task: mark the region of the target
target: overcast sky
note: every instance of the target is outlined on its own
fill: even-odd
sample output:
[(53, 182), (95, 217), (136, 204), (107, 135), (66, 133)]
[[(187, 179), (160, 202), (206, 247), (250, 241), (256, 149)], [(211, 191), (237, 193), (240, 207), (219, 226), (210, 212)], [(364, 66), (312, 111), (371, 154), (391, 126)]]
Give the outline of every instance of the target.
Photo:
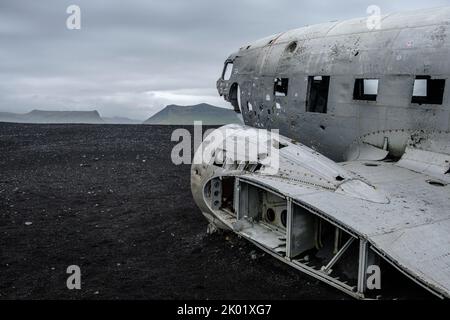
[[(229, 108), (228, 104), (219, 97), (215, 89), (215, 83), (221, 72), (225, 58), (244, 44), (275, 33), (311, 24), (366, 16), (366, 8), (372, 4), (379, 5), (383, 14), (388, 12), (449, 5), (449, 0), (386, 0), (380, 1), (350, 0), (344, 1), (256, 0), (99, 0), (0, 0), (0, 111), (27, 112), (33, 109), (56, 110), (97, 110), (104, 116), (123, 116), (143, 120), (171, 103), (186, 105), (204, 102)], [(67, 7), (76, 3), (81, 9), (81, 30), (70, 30), (66, 29)]]

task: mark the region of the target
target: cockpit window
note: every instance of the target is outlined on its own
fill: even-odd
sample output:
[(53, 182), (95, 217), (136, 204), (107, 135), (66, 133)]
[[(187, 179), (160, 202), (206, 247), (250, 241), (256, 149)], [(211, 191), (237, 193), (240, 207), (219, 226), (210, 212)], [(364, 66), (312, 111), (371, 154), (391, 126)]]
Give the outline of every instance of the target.
[(445, 85), (445, 79), (433, 79), (429, 76), (417, 76), (414, 83), (413, 94), (411, 102), (419, 104), (442, 104), (444, 95)]
[(233, 66), (233, 62), (226, 62), (223, 72), (222, 78), (227, 81), (230, 80), (232, 74)]

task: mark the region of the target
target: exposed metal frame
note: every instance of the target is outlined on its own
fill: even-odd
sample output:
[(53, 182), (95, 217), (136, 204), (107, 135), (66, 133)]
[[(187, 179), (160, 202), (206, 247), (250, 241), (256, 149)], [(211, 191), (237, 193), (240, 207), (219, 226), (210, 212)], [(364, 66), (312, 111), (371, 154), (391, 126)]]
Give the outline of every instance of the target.
[[(236, 221), (244, 217), (239, 217), (240, 188), (240, 183), (243, 182), (275, 195), (287, 201), (287, 207), (288, 213), (287, 217), (286, 238), (286, 255), (282, 255), (267, 248), (260, 244), (256, 241), (237, 231), (239, 235), (250, 241), (259, 248), (274, 257), (305, 273), (326, 283), (344, 292), (357, 299), (366, 299), (365, 294), (367, 290), (367, 273), (369, 249), (373, 250), (374, 252), (411, 280), (439, 298), (444, 299), (444, 296), (438, 292), (428, 287), (420, 281), (400, 268), (394, 263), (384, 254), (375, 247), (367, 240), (355, 234), (351, 231), (335, 222), (331, 219), (310, 207), (265, 186), (259, 185), (248, 180), (244, 177), (239, 177), (235, 176), (235, 183), (234, 187), (235, 197), (235, 201)], [(293, 205), (298, 205), (314, 215), (328, 222), (340, 230), (348, 233), (351, 237), (337, 253), (333, 257), (328, 264), (320, 269), (316, 269), (309, 266), (301, 260), (295, 260), (290, 258), (290, 233), (292, 229)], [(351, 286), (329, 275), (328, 271), (330, 270), (348, 249), (353, 242), (359, 238), (358, 277), (358, 282), (356, 286)]]
[(397, 270), (421, 287), (425, 289), (437, 297), (441, 299), (446, 299), (443, 295), (429, 287), (424, 284), (416, 278), (403, 270), (400, 268), (388, 258), (385, 254), (375, 247), (374, 246), (370, 246), (371, 251), (372, 250)]
[[(307, 265), (302, 259), (290, 259), (290, 246), (293, 216), (293, 208), (294, 202), (292, 198), (280, 194), (274, 191), (251, 182), (245, 179), (236, 178), (235, 183), (235, 192), (240, 191), (240, 183), (242, 182), (251, 185), (278, 196), (286, 200), (287, 204), (286, 248), (286, 254), (282, 255), (262, 245), (253, 239), (237, 231), (238, 234), (248, 240), (267, 253), (288, 264), (296, 269), (322, 281), (344, 292), (357, 299), (365, 299), (363, 292), (358, 291), (356, 286), (351, 286), (330, 275), (332, 266), (336, 264), (356, 239), (350, 233), (350, 238), (338, 252), (333, 257), (327, 265), (319, 269), (316, 269)], [(305, 208), (310, 214), (315, 215), (315, 212)], [(332, 223), (338, 229), (342, 230), (340, 227)], [(236, 203), (238, 208), (240, 203)], [(236, 193), (237, 196), (240, 193)], [(238, 214), (237, 217), (241, 217)]]
[(366, 282), (367, 274), (368, 251), (368, 241), (364, 239), (360, 239), (359, 246), (359, 257), (358, 262), (359, 260), (358, 277), (358, 282), (357, 289), (358, 293), (362, 295), (366, 292), (367, 286)]
[(333, 257), (325, 267), (324, 265), (321, 269), (321, 271), (326, 273), (329, 274), (332, 272), (332, 269), (331, 269), (339, 260), (342, 256), (347, 250), (351, 245), (354, 242), (355, 238), (351, 237), (344, 245)]

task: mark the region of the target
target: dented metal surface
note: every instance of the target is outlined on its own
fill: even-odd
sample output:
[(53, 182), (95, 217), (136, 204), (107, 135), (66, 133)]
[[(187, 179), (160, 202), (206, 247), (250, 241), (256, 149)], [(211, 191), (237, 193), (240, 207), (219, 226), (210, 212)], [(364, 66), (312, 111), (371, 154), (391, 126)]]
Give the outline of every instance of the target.
[[(450, 113), (448, 79), (450, 72), (450, 7), (387, 15), (382, 18), (381, 29), (368, 31), (365, 18), (306, 27), (269, 37), (243, 47), (228, 58), (222, 77), (217, 83), (219, 92), (243, 115), (246, 126), (229, 125), (210, 134), (196, 153), (191, 180), (194, 199), (207, 219), (216, 227), (230, 229), (249, 240), (278, 259), (357, 298), (371, 298), (366, 282), (366, 268), (375, 261), (384, 261), (413, 282), (440, 297), (450, 298)], [(251, 154), (253, 150), (260, 150), (254, 160), (240, 160), (242, 155)], [(374, 92), (364, 80), (376, 80), (378, 89)], [(281, 134), (259, 135), (269, 129), (279, 129)], [(237, 148), (227, 142), (244, 140), (243, 147)], [(425, 93), (419, 93), (419, 83), (426, 83)], [(232, 71), (226, 69), (232, 64)]]
[[(344, 154), (351, 143), (368, 134), (383, 132), (387, 136), (394, 139), (397, 134), (394, 130), (412, 130), (416, 129), (449, 131), (450, 111), (448, 107), (450, 89), (445, 91), (442, 105), (411, 104), (411, 99), (415, 75), (427, 75), (437, 78), (447, 79), (450, 72), (450, 7), (394, 14), (383, 17), (380, 30), (368, 31), (365, 18), (310, 26), (290, 31), (249, 44), (230, 56), (228, 60), (233, 62), (233, 71), (230, 80), (219, 79), (217, 84), (219, 93), (234, 104), (235, 110), (240, 111), (247, 125), (265, 129), (278, 128), (283, 135), (294, 138), (308, 146), (318, 150), (336, 161), (346, 160)], [(309, 76), (330, 76), (328, 100), (328, 112), (324, 114), (305, 112)], [(354, 81), (358, 78), (379, 79), (379, 93), (376, 101), (358, 101), (353, 99)], [(274, 78), (289, 78), (289, 88), (287, 96), (274, 96)], [(237, 84), (240, 89), (240, 106), (232, 99)], [(296, 42), (296, 47), (292, 52), (289, 47)], [(247, 108), (247, 102), (252, 105), (252, 111)]]

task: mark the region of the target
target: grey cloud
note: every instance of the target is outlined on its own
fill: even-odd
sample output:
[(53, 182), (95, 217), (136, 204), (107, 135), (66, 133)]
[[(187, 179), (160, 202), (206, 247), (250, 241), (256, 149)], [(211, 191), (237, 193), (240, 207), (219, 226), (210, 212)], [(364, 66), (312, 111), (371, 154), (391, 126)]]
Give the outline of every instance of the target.
[[(279, 32), (311, 24), (364, 16), (367, 6), (373, 4), (379, 5), (384, 13), (395, 11), (447, 5), (448, 0), (356, 1), (307, 1), (230, 0), (226, 1), (208, 0), (134, 0), (130, 1), (108, 0), (39, 0), (1, 0), (0, 8), (0, 111), (26, 112), (33, 108), (50, 109), (96, 109), (106, 116), (126, 116), (143, 119), (156, 112), (168, 103), (191, 103), (208, 102), (225, 107), (229, 107), (215, 92), (215, 82), (221, 71), (224, 59), (243, 44)], [(67, 17), (66, 8), (74, 3), (81, 7), (82, 29), (75, 31), (66, 30), (65, 23)]]

